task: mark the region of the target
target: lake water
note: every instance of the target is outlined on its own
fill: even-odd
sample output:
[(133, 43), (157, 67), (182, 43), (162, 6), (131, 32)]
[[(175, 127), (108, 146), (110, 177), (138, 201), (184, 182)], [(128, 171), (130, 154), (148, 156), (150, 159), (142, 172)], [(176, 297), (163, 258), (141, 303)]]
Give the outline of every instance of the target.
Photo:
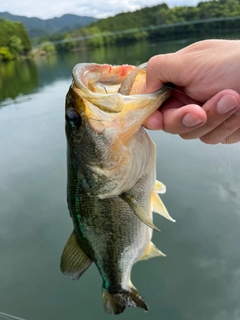
[[(11, 314), (29, 320), (99, 320), (114, 317), (104, 313), (101, 298), (101, 278), (94, 264), (79, 281), (71, 281), (59, 271), (59, 261), (64, 246), (72, 230), (72, 223), (66, 206), (66, 147), (64, 127), (64, 103), (65, 95), (71, 82), (71, 70), (77, 62), (90, 62), (120, 64), (128, 63), (136, 65), (148, 60), (153, 54), (174, 51), (186, 45), (189, 41), (180, 42), (138, 43), (131, 46), (103, 49), (87, 52), (79, 52), (68, 56), (46, 58), (36, 61), (23, 60), (0, 65), (0, 258), (0, 312)], [(177, 136), (159, 132), (149, 132), (157, 146), (158, 159), (157, 166), (157, 178), (167, 185), (167, 192), (162, 198), (172, 217), (178, 221), (174, 224), (158, 216), (154, 216), (155, 225), (161, 229), (161, 234), (154, 233), (153, 241), (168, 257), (155, 259), (137, 263), (132, 270), (132, 281), (151, 308), (148, 313), (136, 308), (128, 309), (118, 317), (124, 320), (136, 319), (189, 320), (240, 320), (240, 255), (239, 251), (240, 237), (240, 145), (206, 145), (197, 140), (185, 141)]]

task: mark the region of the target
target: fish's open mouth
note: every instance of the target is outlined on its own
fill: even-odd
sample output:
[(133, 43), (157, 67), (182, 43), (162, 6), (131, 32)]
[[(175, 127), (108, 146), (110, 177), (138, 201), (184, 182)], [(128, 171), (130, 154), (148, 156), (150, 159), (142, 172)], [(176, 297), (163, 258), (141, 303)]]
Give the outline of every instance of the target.
[[(88, 119), (89, 118), (99, 119), (99, 117), (97, 109), (105, 113), (118, 113), (123, 111), (126, 106), (133, 111), (141, 105), (141, 107), (148, 104), (149, 101), (156, 101), (156, 105), (160, 106), (163, 101), (167, 99), (170, 94), (171, 90), (170, 88), (164, 88), (152, 94), (143, 94), (142, 90), (145, 84), (146, 76), (146, 62), (137, 67), (130, 65), (113, 66), (106, 64), (101, 65), (92, 63), (93, 64), (88, 64), (80, 63), (73, 68), (73, 89), (78, 95), (80, 97), (84, 99), (84, 103), (87, 107), (84, 109), (84, 113), (89, 113)], [(161, 95), (161, 103), (158, 103), (159, 99)], [(86, 112), (86, 108), (90, 111)], [(105, 117), (101, 113), (101, 117)]]
[(80, 89), (84, 89), (83, 87), (93, 93), (104, 94), (110, 94), (119, 93), (123, 95), (128, 95), (141, 94), (143, 86), (144, 86), (146, 77), (146, 62), (136, 67), (132, 65), (127, 65), (113, 66), (105, 64), (101, 65), (95, 64), (77, 64), (73, 70), (73, 76), (76, 87)]

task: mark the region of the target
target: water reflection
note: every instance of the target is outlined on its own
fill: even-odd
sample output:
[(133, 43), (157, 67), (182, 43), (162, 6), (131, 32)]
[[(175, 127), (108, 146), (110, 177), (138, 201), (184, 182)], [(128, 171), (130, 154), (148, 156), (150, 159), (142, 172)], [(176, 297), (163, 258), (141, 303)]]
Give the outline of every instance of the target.
[(37, 89), (39, 84), (38, 79), (37, 67), (34, 61), (26, 59), (27, 60), (16, 61), (12, 61), (4, 63), (0, 63), (0, 107), (2, 101), (8, 98), (15, 100), (20, 94), (25, 95), (30, 93)]
[(9, 62), (0, 64), (0, 106), (12, 103), (13, 99), (15, 103), (19, 103), (23, 100), (22, 96), (35, 92), (41, 88), (52, 83), (57, 79), (69, 79), (71, 76), (71, 71), (75, 64), (82, 62), (88, 62), (116, 64), (130, 64), (137, 65), (148, 60), (153, 55), (159, 52), (160, 53), (175, 51), (181, 48), (189, 42), (189, 40), (174, 42), (151, 43), (149, 42), (141, 42), (130, 44), (127, 46), (118, 46), (104, 47), (88, 51), (81, 51), (69, 54), (61, 55), (55, 55), (40, 57), (37, 59), (30, 59)]

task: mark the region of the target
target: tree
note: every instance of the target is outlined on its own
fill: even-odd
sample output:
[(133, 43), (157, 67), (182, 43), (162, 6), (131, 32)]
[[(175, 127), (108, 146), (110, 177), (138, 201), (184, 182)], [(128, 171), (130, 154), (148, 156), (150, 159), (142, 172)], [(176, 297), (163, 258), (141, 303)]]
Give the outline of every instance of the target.
[(9, 38), (8, 46), (10, 50), (11, 53), (15, 56), (17, 56), (21, 54), (22, 52), (23, 54), (24, 45), (23, 47), (21, 38), (15, 35), (14, 35)]
[(27, 33), (22, 23), (14, 22), (8, 20), (0, 19), (0, 46), (1, 54), (0, 59), (3, 60), (10, 60), (24, 54), (27, 54), (31, 49), (31, 43)]

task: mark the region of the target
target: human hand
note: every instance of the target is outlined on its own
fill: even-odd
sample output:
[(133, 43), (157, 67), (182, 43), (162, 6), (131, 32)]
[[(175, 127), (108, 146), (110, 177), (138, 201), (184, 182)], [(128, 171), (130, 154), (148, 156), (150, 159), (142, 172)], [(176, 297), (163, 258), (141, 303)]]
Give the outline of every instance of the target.
[(240, 84), (239, 80), (240, 74), (239, 60), (240, 56), (240, 41), (224, 40), (208, 40), (195, 43), (175, 53), (163, 55), (157, 55), (150, 59), (147, 65), (146, 84), (145, 93), (153, 92), (160, 88), (165, 82), (173, 82), (176, 86), (170, 98), (162, 107), (147, 119), (145, 126), (150, 129), (162, 129), (167, 132), (177, 134), (186, 139), (200, 138), (203, 142), (211, 144), (222, 143), (232, 143), (240, 141), (240, 97), (238, 92), (240, 92)]

